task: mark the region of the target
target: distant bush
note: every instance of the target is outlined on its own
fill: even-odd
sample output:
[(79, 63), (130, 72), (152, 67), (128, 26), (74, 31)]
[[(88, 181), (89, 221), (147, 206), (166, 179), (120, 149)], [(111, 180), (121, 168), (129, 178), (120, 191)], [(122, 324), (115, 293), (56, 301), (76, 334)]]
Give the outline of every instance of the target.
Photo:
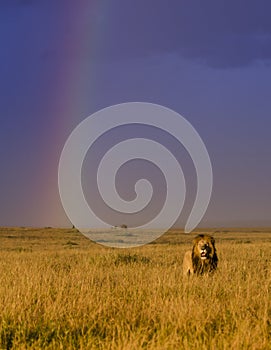
[(150, 261), (150, 259), (144, 256), (141, 256), (136, 254), (130, 255), (132, 254), (118, 254), (117, 258), (115, 260), (115, 265), (124, 264), (128, 265), (126, 264), (141, 263), (149, 263)]

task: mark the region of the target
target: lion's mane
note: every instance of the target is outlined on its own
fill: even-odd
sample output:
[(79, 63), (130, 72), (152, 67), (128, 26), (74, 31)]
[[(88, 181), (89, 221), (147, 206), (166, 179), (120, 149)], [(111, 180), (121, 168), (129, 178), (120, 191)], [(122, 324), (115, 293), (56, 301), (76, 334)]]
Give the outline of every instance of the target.
[(193, 241), (192, 253), (191, 251), (186, 252), (184, 257), (183, 268), (184, 275), (188, 275), (193, 274), (198, 275), (211, 274), (217, 269), (218, 259), (215, 246), (215, 239), (209, 235), (199, 234)]

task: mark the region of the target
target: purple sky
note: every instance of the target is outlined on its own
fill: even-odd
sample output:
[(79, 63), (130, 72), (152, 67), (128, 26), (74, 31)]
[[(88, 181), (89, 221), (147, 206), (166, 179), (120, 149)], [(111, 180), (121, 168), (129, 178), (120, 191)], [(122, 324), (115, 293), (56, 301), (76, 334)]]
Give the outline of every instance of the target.
[[(99, 109), (115, 104), (131, 101), (152, 102), (166, 106), (181, 114), (194, 126), (201, 136), (210, 154), (214, 175), (213, 196), (201, 226), (271, 225), (271, 136), (271, 38), (271, 1), (226, 1), (138, 0), (90, 1), (48, 0), (44, 1), (18, 0), (2, 0), (0, 4), (1, 49), (0, 54), (0, 114), (1, 122), (0, 225), (65, 226), (70, 224), (61, 205), (57, 184), (58, 161), (66, 139), (79, 122)], [(170, 137), (163, 140), (187, 165), (186, 177), (195, 182), (193, 170), (179, 146), (171, 143)], [(91, 154), (86, 160), (85, 178), (93, 176)], [(114, 137), (113, 133), (97, 152), (101, 154), (104, 147), (110, 145)], [(189, 181), (192, 195), (188, 194), (187, 213), (195, 191)], [(85, 188), (91, 200), (92, 186), (85, 179)], [(137, 178), (131, 165), (130, 174), (132, 179)], [(127, 176), (120, 176), (119, 183), (124, 183)], [(142, 175), (148, 173), (143, 165)], [(176, 225), (184, 224), (181, 218)], [(122, 195), (129, 195), (129, 189)], [(154, 181), (159, 179), (158, 173)]]

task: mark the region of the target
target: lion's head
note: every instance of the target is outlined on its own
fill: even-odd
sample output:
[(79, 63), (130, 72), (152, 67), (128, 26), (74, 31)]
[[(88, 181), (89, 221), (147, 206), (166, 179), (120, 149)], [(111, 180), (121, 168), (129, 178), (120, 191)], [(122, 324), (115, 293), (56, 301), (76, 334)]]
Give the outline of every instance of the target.
[(193, 240), (192, 257), (193, 272), (200, 275), (205, 273), (209, 273), (214, 271), (217, 267), (218, 259), (215, 246), (215, 241), (213, 237), (209, 235), (200, 234)]

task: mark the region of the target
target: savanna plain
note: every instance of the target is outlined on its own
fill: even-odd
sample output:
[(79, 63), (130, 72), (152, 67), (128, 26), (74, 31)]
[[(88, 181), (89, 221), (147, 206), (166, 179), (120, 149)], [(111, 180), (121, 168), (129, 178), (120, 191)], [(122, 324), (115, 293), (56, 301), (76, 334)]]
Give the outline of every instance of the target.
[[(114, 350), (165, 349), (271, 349), (271, 229), (237, 229), (201, 230), (188, 235), (179, 230), (172, 230), (156, 241), (145, 246), (127, 249), (108, 248), (94, 243), (73, 229), (33, 228), (0, 228), (0, 349), (110, 349)], [(182, 273), (182, 262), (185, 251), (192, 248), (192, 240), (198, 232), (211, 234), (215, 237), (219, 262), (217, 271), (213, 276), (184, 279)]]

